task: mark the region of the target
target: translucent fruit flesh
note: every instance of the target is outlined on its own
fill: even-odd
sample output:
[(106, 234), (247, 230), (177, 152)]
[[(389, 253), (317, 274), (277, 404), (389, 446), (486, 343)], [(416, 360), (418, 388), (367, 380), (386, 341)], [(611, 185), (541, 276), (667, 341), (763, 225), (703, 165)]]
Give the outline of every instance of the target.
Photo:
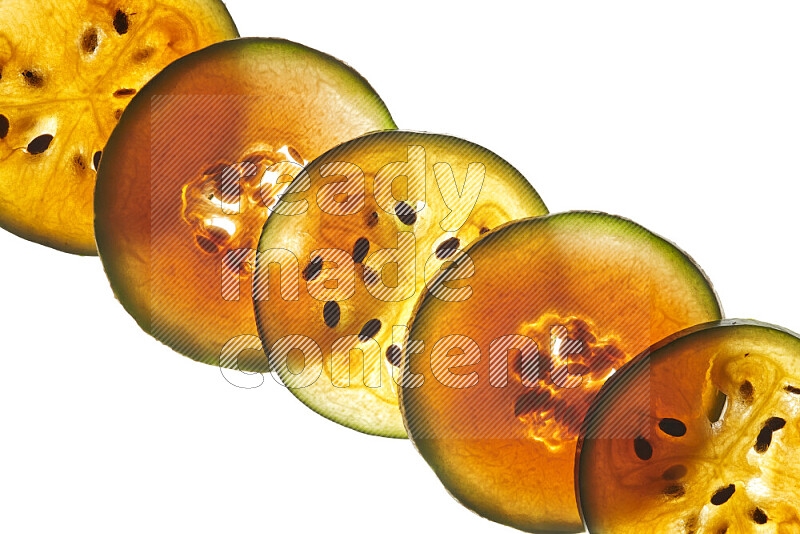
[(800, 532), (800, 429), (796, 420), (800, 411), (800, 337), (763, 323), (732, 320), (709, 324), (680, 333), (630, 363), (604, 387), (588, 415), (579, 461), (580, 502), (590, 533), (637, 533), (708, 532), (715, 533)]
[(89, 255), (96, 254), (92, 223), (92, 199), (96, 173), (106, 141), (129, 101), (150, 78), (175, 59), (216, 42), (236, 37), (237, 31), (221, 0), (128, 0), (97, 2), (70, 0), (4, 0), (0, 6), (0, 176), (0, 226), (27, 239), (68, 252)]
[[(318, 158), (299, 176), (284, 199), (286, 208), (307, 202), (306, 213), (270, 216), (259, 243), (257, 281), (269, 282), (269, 295), (256, 295), (256, 314), (263, 343), (275, 361), (280, 359), (278, 345), (289, 336), (301, 336), (288, 341), (307, 348), (304, 363), (298, 350), (287, 354), (285, 365), (276, 367), (278, 374), (300, 400), (321, 414), (341, 424), (371, 434), (394, 437), (405, 437), (397, 399), (398, 359), (403, 333), (426, 281), (449, 263), (453, 256), (482, 233), (514, 219), (547, 213), (543, 202), (527, 180), (509, 164), (486, 149), (459, 139), (442, 135), (397, 131), (371, 134), (342, 145)], [(279, 250), (290, 260), (281, 265), (281, 279), (285, 282), (291, 264), (300, 274), (296, 299), (278, 293), (278, 278), (267, 269)]]
[[(100, 255), (114, 291), (127, 310), (147, 332), (179, 352), (201, 362), (252, 371), (266, 371), (266, 360), (260, 350), (250, 294), (257, 239), (277, 194), (301, 170), (304, 164), (328, 148), (369, 131), (395, 127), (382, 101), (363, 78), (337, 59), (295, 43), (274, 39), (239, 39), (214, 45), (175, 62), (153, 80), (133, 100), (107, 145), (98, 178), (95, 200), (97, 241)], [(239, 355), (241, 347), (253, 349)]]
[(721, 317), (716, 297), (703, 273), (677, 248), (630, 221), (599, 213), (573, 212), (512, 223), (488, 233), (465, 252), (474, 265), (473, 296), (463, 303), (450, 303), (426, 294), (411, 326), (410, 339), (425, 341), (424, 351), (405, 355), (403, 381), (414, 386), (401, 388), (401, 406), (410, 438), (449, 491), (466, 506), (489, 519), (527, 531), (581, 532), (582, 528), (574, 488), (574, 455), (583, 417), (604, 380), (639, 351), (676, 330)]

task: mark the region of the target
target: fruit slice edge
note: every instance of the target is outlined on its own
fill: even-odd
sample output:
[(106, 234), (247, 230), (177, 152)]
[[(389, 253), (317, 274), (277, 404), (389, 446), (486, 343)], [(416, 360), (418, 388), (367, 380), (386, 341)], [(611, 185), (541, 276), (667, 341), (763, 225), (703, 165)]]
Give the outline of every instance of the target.
[[(519, 384), (497, 389), (488, 385), (488, 342), (505, 335), (525, 333), (535, 339), (540, 349), (549, 347), (548, 326), (586, 320), (600, 355), (607, 345), (620, 349), (626, 361), (656, 340), (692, 324), (718, 319), (722, 313), (716, 295), (704, 273), (682, 250), (631, 221), (597, 212), (570, 212), (509, 223), (488, 233), (467, 250), (478, 275), (485, 273), (484, 292), (474, 283), (475, 294), (462, 310), (426, 294), (411, 325), (411, 338), (439, 340), (449, 335), (462, 335), (475, 340), (481, 351), (481, 362), (458, 369), (461, 376), (477, 370), (480, 383), (469, 389), (455, 390), (434, 381), (429, 364), (431, 347), (408, 360), (410, 372), (424, 375), (426, 382), (421, 388), (401, 389), (401, 406), (409, 435), (450, 493), (468, 507), (489, 519), (525, 530), (579, 531), (581, 527), (574, 488), (574, 453), (578, 429), (573, 430), (574, 438), (559, 440), (527, 435), (526, 411), (516, 409), (527, 391)], [(655, 302), (678, 318), (667, 322), (668, 314), (650, 314), (650, 293), (627, 289), (626, 284), (614, 285), (628, 276), (636, 283), (645, 280)], [(632, 326), (640, 320), (635, 313), (644, 310), (658, 320), (643, 331)], [(575, 408), (588, 405), (580, 395), (571, 397)], [(594, 288), (587, 298), (579, 288)], [(570, 419), (579, 426), (582, 416)], [(634, 306), (628, 313), (623, 305)]]
[[(311, 188), (302, 196), (287, 192), (285, 200), (293, 202), (300, 198), (315, 199), (321, 188), (340, 178), (322, 177), (319, 171), (335, 160), (349, 162), (364, 171), (364, 205), (357, 214), (341, 216), (323, 212), (313, 200), (308, 213), (300, 216), (272, 216), (265, 226), (259, 249), (278, 248), (289, 250), (299, 259), (301, 272), (308, 268), (312, 251), (329, 247), (354, 253), (358, 241), (368, 246), (367, 256), (355, 263), (354, 295), (336, 303), (326, 303), (338, 311), (336, 325), (328, 326), (324, 322), (326, 301), (309, 297), (310, 280), (301, 280), (300, 301), (255, 302), (262, 340), (268, 349), (284, 335), (301, 334), (311, 337), (321, 349), (325, 363), (321, 378), (309, 386), (290, 390), (304, 403), (316, 412), (340, 424), (366, 433), (389, 437), (406, 437), (399, 412), (393, 375), (396, 371), (386, 355), (393, 345), (392, 326), (407, 324), (415, 301), (423, 286), (426, 262), (430, 257), (429, 272), (435, 272), (445, 263), (434, 254), (444, 242), (463, 248), (485, 231), (513, 219), (547, 213), (546, 208), (529, 181), (507, 162), (487, 149), (452, 136), (410, 131), (393, 131), (370, 134), (346, 143), (321, 156), (307, 168)], [(373, 178), (384, 165), (409, 161), (409, 146), (424, 151), (425, 206), (406, 225), (392, 209), (385, 211), (375, 202)], [(413, 232), (416, 242), (416, 291), (402, 302), (383, 302), (375, 297), (375, 278), (368, 276), (372, 255), (397, 246), (397, 232)], [(457, 231), (445, 232), (439, 223), (447, 213), (435, 178), (434, 165), (448, 163), (460, 187), (469, 165), (481, 161), (486, 171), (482, 189), (469, 216)], [(331, 347), (335, 341), (349, 335), (356, 335), (371, 321), (380, 321), (380, 329), (373, 337), (379, 348), (381, 362), (367, 367), (380, 372), (380, 387), (372, 388), (364, 386), (363, 360), (355, 350), (351, 352), (351, 381), (348, 387), (332, 386)], [(285, 368), (279, 373), (287, 384), (294, 378)]]
[[(583, 517), (592, 532), (637, 532), (644, 528), (656, 532), (687, 530), (752, 532), (798, 525), (796, 503), (800, 497), (796, 488), (797, 463), (792, 461), (800, 447), (795, 417), (800, 403), (800, 336), (786, 329), (754, 320), (730, 319), (696, 326), (666, 338), (638, 356), (607, 382), (588, 413), (582, 433), (580, 455), (576, 459), (576, 474)], [(633, 412), (640, 417), (626, 416), (631, 428), (620, 425), (623, 406), (627, 414)]]
[(31, 2), (6, 0), (0, 8), (0, 26), (15, 30), (0, 35), (0, 184), (0, 226), (25, 239), (66, 252), (84, 255), (97, 255), (92, 226), (92, 198), (97, 167), (106, 141), (131, 97), (150, 79), (174, 59), (213, 43), (239, 36), (235, 26), (223, 3), (217, 0), (126, 0), (102, 4), (70, 0), (59, 2), (44, 0), (31, 7)]
[[(241, 278), (237, 301), (223, 298), (220, 276), (229, 276), (224, 260), (233, 249), (255, 250), (258, 236), (268, 212), (265, 202), (275, 196), (277, 187), (269, 191), (272, 164), (295, 163), (298, 168), (330, 147), (369, 131), (396, 127), (387, 109), (366, 80), (342, 62), (303, 45), (280, 39), (246, 38), (219, 43), (179, 59), (158, 75), (134, 98), (109, 141), (100, 170), (95, 197), (97, 240), (103, 264), (117, 298), (143, 329), (178, 352), (205, 363), (256, 371), (268, 370), (260, 350), (233, 360), (222, 358), (221, 351), (228, 341), (239, 336), (257, 340), (248, 272), (234, 273)], [(224, 211), (218, 184), (230, 169), (250, 168), (253, 161), (258, 168), (251, 184), (245, 179), (239, 212)], [(210, 170), (221, 164), (225, 171)]]

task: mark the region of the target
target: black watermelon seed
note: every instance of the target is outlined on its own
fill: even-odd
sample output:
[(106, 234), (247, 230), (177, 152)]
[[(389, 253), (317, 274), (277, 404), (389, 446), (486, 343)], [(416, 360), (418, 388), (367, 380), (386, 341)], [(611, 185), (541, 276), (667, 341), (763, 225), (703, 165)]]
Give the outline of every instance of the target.
[(396, 214), (401, 223), (409, 226), (415, 224), (417, 219), (417, 215), (415, 211), (409, 206), (403, 202), (398, 202), (395, 209)]
[(27, 150), (30, 154), (40, 154), (46, 151), (49, 147), (53, 139), (53, 136), (49, 134), (46, 134), (38, 136), (28, 143)]
[(113, 25), (116, 32), (120, 35), (127, 33), (129, 29), (129, 19), (128, 15), (121, 10), (117, 10), (114, 17), (113, 21)]
[(727, 534), (729, 526), (725, 525), (723, 526), (722, 526), (717, 530), (717, 534)]
[(681, 437), (685, 435), (687, 430), (686, 426), (682, 421), (672, 418), (664, 418), (659, 422), (658, 426), (664, 433), (674, 437)]
[(363, 279), (365, 283), (371, 285), (377, 283), (381, 278), (380, 274), (371, 268), (366, 265), (363, 270)]
[(437, 248), (435, 252), (436, 257), (440, 259), (445, 259), (451, 256), (455, 252), (457, 251), (460, 244), (460, 240), (456, 237), (452, 237), (442, 242)]
[(131, 96), (136, 94), (136, 89), (128, 88), (122, 88), (124, 89), (119, 89), (115, 91), (113, 95), (116, 97), (120, 97)]
[(772, 417), (765, 422), (765, 427), (767, 427), (774, 432), (782, 429), (786, 425), (786, 420), (782, 418), (778, 417)]
[(394, 367), (400, 367), (402, 359), (402, 353), (399, 347), (393, 344), (388, 347), (386, 354), (388, 360)]
[(117, 121), (119, 121), (122, 115), (123, 111), (124, 110), (120, 108), (120, 109), (115, 110), (114, 116)]
[(367, 227), (374, 227), (378, 222), (378, 216), (377, 212), (372, 211), (367, 217), (366, 222)]
[(372, 319), (366, 322), (358, 335), (359, 341), (366, 341), (371, 338), (372, 338), (380, 331), (382, 324), (380, 320), (376, 319)]
[(769, 427), (765, 425), (761, 430), (757, 438), (756, 444), (754, 448), (757, 452), (762, 454), (766, 452), (771, 444), (772, 438), (772, 431)]
[(31, 70), (25, 70), (22, 74), (27, 84), (32, 87), (41, 87), (43, 84), (43, 79), (41, 75)]
[(734, 493), (736, 488), (734, 484), (730, 484), (730, 485), (719, 489), (713, 494), (710, 500), (711, 504), (718, 506), (722, 505), (729, 500)]
[(93, 53), (97, 49), (98, 43), (98, 33), (96, 29), (92, 28), (85, 32), (82, 38), (81, 42), (81, 46), (84, 52), (89, 53)]
[(665, 480), (678, 480), (684, 477), (688, 473), (686, 466), (680, 464), (676, 464), (666, 469), (662, 474), (662, 478)]
[(667, 487), (663, 490), (664, 495), (674, 498), (676, 498), (684, 496), (686, 492), (684, 486), (680, 484), (674, 484), (676, 485), (671, 485)]
[(489, 232), (490, 229), (486, 227), (481, 227), (480, 231), (479, 229), (479, 234), (482, 235), (488, 232)]
[(362, 263), (366, 257), (368, 253), (370, 248), (370, 244), (367, 238), (361, 237), (355, 243), (353, 250), (353, 261), (356, 263)]
[(634, 449), (636, 456), (642, 460), (648, 460), (652, 457), (653, 453), (653, 449), (651, 445), (648, 440), (640, 436), (634, 439)]
[(340, 308), (337, 302), (333, 301), (329, 301), (324, 304), (323, 310), (323, 318), (325, 323), (328, 327), (332, 328), (338, 325), (340, 318)]
[(99, 167), (102, 155), (102, 151), (96, 151), (93, 156), (93, 162), (94, 168), (96, 171)]
[(8, 133), (10, 125), (9, 120), (5, 115), (0, 115), (0, 140), (6, 137)]
[(756, 508), (752, 511), (751, 516), (754, 522), (758, 524), (764, 524), (769, 520), (765, 512), (759, 508)]
[(754, 448), (757, 452), (763, 454), (768, 450), (771, 445), (773, 432), (780, 430), (784, 427), (786, 423), (785, 419), (778, 417), (772, 417), (765, 422), (757, 438), (756, 444)]
[(739, 392), (741, 397), (743, 401), (749, 404), (752, 403), (754, 395), (754, 388), (751, 382), (747, 381), (744, 381), (739, 388)]
[(307, 265), (303, 272), (303, 276), (304, 280), (309, 281), (316, 279), (319, 275), (322, 269), (323, 261), (321, 257), (317, 256)]
[(785, 388), (785, 392), (786, 391), (793, 394), (800, 394), (800, 388), (791, 385), (787, 385)]

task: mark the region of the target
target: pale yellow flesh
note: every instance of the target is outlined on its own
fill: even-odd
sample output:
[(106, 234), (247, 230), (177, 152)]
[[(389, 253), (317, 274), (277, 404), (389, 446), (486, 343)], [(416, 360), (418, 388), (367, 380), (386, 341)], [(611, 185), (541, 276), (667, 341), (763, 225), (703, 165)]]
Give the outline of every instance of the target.
[[(339, 303), (341, 319), (335, 327), (326, 326), (323, 320), (324, 301), (309, 296), (306, 280), (300, 280), (299, 301), (287, 301), (272, 293), (269, 299), (255, 302), (259, 328), (268, 351), (283, 336), (297, 334), (308, 336), (319, 346), (324, 363), (321, 376), (310, 385), (291, 389), (292, 393), (314, 410), (339, 423), (367, 433), (393, 437), (405, 437), (405, 431), (398, 407), (397, 388), (398, 369), (389, 363), (385, 355), (390, 345), (403, 345), (403, 336), (393, 338), (392, 327), (408, 325), (417, 300), (424, 287), (426, 261), (430, 277), (446, 263), (435, 256), (436, 249), (443, 241), (457, 237), (462, 249), (485, 231), (515, 219), (547, 213), (544, 204), (526, 179), (507, 163), (487, 150), (462, 140), (445, 136), (400, 131), (375, 134), (355, 140), (319, 158), (307, 168), (311, 186), (307, 193), (286, 197), (296, 200), (302, 197), (310, 200), (309, 212), (295, 216), (270, 216), (259, 245), (259, 250), (282, 249), (290, 251), (298, 258), (301, 272), (308, 265), (316, 249), (336, 248), (352, 253), (356, 240), (366, 237), (370, 244), (369, 255), (363, 262), (369, 266), (376, 251), (398, 247), (398, 232), (413, 232), (416, 242), (415, 289), (401, 302), (387, 302), (373, 296), (365, 286), (363, 265), (355, 264), (353, 294)], [(409, 147), (422, 147), (425, 154), (425, 205), (412, 225), (403, 224), (394, 213), (387, 213), (375, 201), (373, 188), (376, 174), (384, 165), (409, 160)], [(450, 211), (445, 205), (432, 167), (438, 163), (450, 165), (458, 187), (462, 187), (470, 164), (479, 163), (485, 165), (485, 179), (474, 208), (466, 213), (463, 225), (449, 233), (442, 229), (442, 221)], [(344, 216), (322, 212), (316, 199), (321, 187), (343, 178), (331, 176), (323, 178), (319, 169), (336, 160), (352, 163), (363, 171), (364, 178), (350, 179), (348, 183), (363, 183), (365, 188), (354, 195), (365, 204), (356, 214)], [(380, 371), (380, 380), (364, 379), (364, 358), (360, 349), (350, 352), (350, 386), (335, 385), (331, 377), (331, 351), (335, 341), (349, 335), (357, 335), (365, 324), (375, 318), (382, 324), (374, 340), (380, 351), (380, 358), (367, 358), (367, 374)], [(387, 285), (395, 284), (396, 273), (388, 270), (384, 277)], [(289, 371), (278, 369), (282, 379), (288, 383), (295, 379)], [(378, 214), (374, 227), (369, 222), (372, 213)], [(404, 191), (396, 190), (396, 198), (403, 198)], [(363, 349), (367, 346), (361, 342), (356, 348)]]
[[(236, 29), (222, 2), (215, 0), (131, 0), (90, 2), (78, 0), (4, 0), (0, 5), (0, 112), (9, 122), (8, 136), (0, 140), (0, 226), (25, 238), (68, 252), (90, 255), (96, 253), (93, 230), (92, 198), (95, 182), (95, 154), (101, 151), (131, 96), (165, 66), (179, 57), (210, 44), (237, 36)], [(47, 134), (54, 139), (43, 153), (33, 154), (26, 149), (33, 139)], [(127, 28), (114, 21), (118, 11), (124, 12)]]
[[(610, 387), (604, 408), (592, 418), (594, 433), (585, 439), (580, 460), (581, 503), (591, 532), (636, 533), (706, 532), (717, 533), (800, 532), (800, 427), (796, 424), (800, 411), (800, 395), (786, 388), (800, 387), (800, 338), (758, 323), (736, 324), (732, 321), (695, 332), (655, 351), (638, 373), (631, 372), (627, 387)], [(626, 439), (607, 439), (605, 432), (629, 419), (632, 412), (643, 422), (641, 432), (652, 446), (653, 457), (644, 460), (634, 453), (631, 436)], [(755, 449), (764, 422), (773, 417), (785, 419), (785, 427), (773, 432), (771, 442), (763, 453)], [(687, 428), (685, 436), (671, 436), (658, 429), (657, 422), (666, 417), (683, 421)], [(710, 406), (720, 391), (727, 395), (727, 406), (717, 422), (709, 421)], [(725, 503), (713, 504), (711, 498), (719, 489), (734, 484), (735, 491)], [(643, 388), (650, 389), (645, 403), (634, 399)], [(677, 478), (669, 472), (686, 472)]]

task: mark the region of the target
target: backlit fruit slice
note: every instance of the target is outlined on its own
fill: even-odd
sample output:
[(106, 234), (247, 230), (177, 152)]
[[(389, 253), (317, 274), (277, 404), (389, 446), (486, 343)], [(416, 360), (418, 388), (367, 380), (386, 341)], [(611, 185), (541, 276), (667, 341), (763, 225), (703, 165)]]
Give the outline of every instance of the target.
[[(711, 285), (696, 265), (678, 248), (631, 221), (601, 213), (571, 212), (511, 223), (489, 233), (467, 250), (463, 260), (471, 260), (474, 270), (471, 298), (463, 303), (446, 302), (427, 292), (411, 325), (410, 340), (425, 342), (424, 351), (405, 354), (401, 406), (410, 437), (448, 490), (467, 507), (492, 520), (524, 530), (573, 532), (582, 530), (574, 487), (574, 457), (582, 419), (601, 384), (614, 370), (655, 341), (691, 325), (719, 319), (721, 311)], [(435, 289), (446, 282), (442, 277), (433, 284)]]
[(143, 329), (177, 351), (205, 363), (259, 372), (267, 369), (256, 330), (251, 291), (257, 241), (277, 192), (300, 171), (304, 164), (331, 147), (367, 132), (395, 127), (387, 109), (368, 83), (347, 65), (323, 53), (292, 42), (275, 39), (238, 39), (217, 44), (177, 60), (157, 76), (133, 99), (108, 142), (99, 173), (95, 198), (97, 244), (103, 264), (117, 297)]
[[(371, 134), (344, 144), (318, 158), (299, 176), (266, 224), (260, 242), (254, 295), (260, 335), (279, 376), (300, 400), (325, 417), (362, 432), (392, 437), (406, 437), (399, 410), (395, 377), (406, 326), (427, 278), (432, 278), (462, 248), (488, 230), (514, 219), (545, 214), (547, 209), (529, 182), (513, 167), (493, 153), (467, 141), (443, 135), (396, 131)], [(278, 291), (277, 280), (266, 285), (270, 263), (281, 261), (281, 280), (288, 292)]]
[(211, 44), (239, 35), (221, 0), (1, 0), (0, 5), (0, 226), (22, 237), (69, 253), (96, 255), (92, 223), (92, 199), (96, 172), (104, 146), (126, 105), (148, 80), (175, 59)]
[(601, 390), (586, 419), (579, 460), (580, 502), (590, 532), (619, 534), (649, 532), (658, 534), (680, 532), (715, 533), (800, 532), (800, 338), (795, 334), (761, 322), (730, 320), (690, 329), (653, 347), (620, 370)]

